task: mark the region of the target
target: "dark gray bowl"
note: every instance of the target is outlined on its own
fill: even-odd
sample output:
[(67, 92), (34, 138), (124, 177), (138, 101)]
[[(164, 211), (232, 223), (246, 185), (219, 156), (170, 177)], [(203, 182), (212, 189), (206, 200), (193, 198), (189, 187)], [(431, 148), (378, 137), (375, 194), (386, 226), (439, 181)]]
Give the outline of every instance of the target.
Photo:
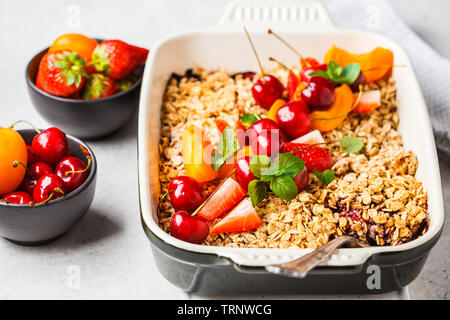
[(27, 66), (25, 75), (29, 94), (33, 104), (40, 115), (53, 125), (63, 130), (69, 134), (76, 136), (83, 139), (95, 139), (106, 136), (116, 131), (125, 125), (132, 116), (138, 107), (143, 68), (141, 67), (135, 71), (138, 79), (132, 87), (125, 91), (121, 92), (109, 97), (92, 100), (83, 100), (73, 99), (55, 96), (44, 91), (36, 87), (35, 82), (41, 58), (48, 51), (48, 47), (33, 57)]
[[(23, 245), (39, 245), (51, 242), (57, 239), (67, 232), (79, 222), (87, 212), (93, 200), (96, 186), (96, 177), (97, 165), (95, 156), (90, 148), (78, 139), (67, 134), (70, 152), (75, 156), (87, 162), (79, 146), (82, 145), (88, 149), (92, 156), (92, 160), (87, 179), (81, 186), (65, 196), (65, 197), (50, 201), (44, 205), (36, 207), (32, 207), (25, 205), (11, 204), (0, 202), (0, 236), (1, 236), (15, 243)], [(32, 139), (36, 134), (35, 130), (29, 129), (17, 130), (22, 136), (27, 144), (31, 144)]]

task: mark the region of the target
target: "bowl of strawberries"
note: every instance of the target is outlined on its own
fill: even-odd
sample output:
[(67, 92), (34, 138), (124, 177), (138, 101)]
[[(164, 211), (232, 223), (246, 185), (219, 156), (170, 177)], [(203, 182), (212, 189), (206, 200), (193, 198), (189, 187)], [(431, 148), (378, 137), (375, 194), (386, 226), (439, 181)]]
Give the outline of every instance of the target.
[(5, 128), (0, 127), (0, 236), (20, 245), (40, 245), (54, 241), (72, 229), (84, 216), (88, 212), (94, 197), (96, 186), (96, 176), (97, 166), (95, 157), (92, 151), (85, 143), (55, 127), (44, 130), (34, 129), (14, 130), (15, 124)]
[(34, 56), (28, 64), (25, 75), (29, 94), (33, 104), (42, 117), (52, 124), (63, 129), (70, 134), (85, 139), (94, 139), (103, 137), (113, 133), (125, 125), (138, 108), (141, 80), (145, 62), (149, 53), (147, 49), (135, 46), (120, 40), (105, 40), (93, 39), (81, 34), (64, 34), (56, 39), (50, 47), (43, 50)]

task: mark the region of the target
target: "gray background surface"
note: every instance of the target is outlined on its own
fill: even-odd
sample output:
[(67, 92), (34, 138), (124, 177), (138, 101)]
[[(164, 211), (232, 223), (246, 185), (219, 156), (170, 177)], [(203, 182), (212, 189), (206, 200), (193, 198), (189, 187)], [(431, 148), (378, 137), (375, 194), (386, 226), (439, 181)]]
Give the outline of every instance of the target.
[[(142, 299), (187, 298), (184, 294), (165, 280), (155, 268), (148, 241), (141, 228), (138, 202), (136, 144), (136, 121), (131, 121), (123, 130), (108, 138), (100, 141), (90, 142), (99, 162), (97, 193), (89, 213), (72, 232), (53, 244), (41, 247), (20, 247), (0, 238), (0, 299), (24, 298), (61, 299), (95, 298)], [(33, 55), (48, 45), (60, 34), (73, 31), (96, 37), (121, 39), (140, 45), (149, 47), (162, 36), (185, 29), (216, 25), (228, 1), (197, 0), (193, 1), (147, 1), (143, 0), (123, 1), (81, 1), (75, 0), (49, 1), (0, 0), (0, 126), (6, 126), (19, 119), (26, 119), (43, 128), (49, 124), (36, 113), (27, 94), (24, 77), (25, 64)], [(392, 5), (402, 18), (420, 35), (441, 54), (450, 58), (450, 23), (447, 16), (450, 11), (450, 0), (393, 0)], [(442, 237), (432, 252), (422, 273), (409, 287), (411, 298), (438, 299), (449, 299), (450, 277), (450, 223), (447, 219)], [(450, 164), (440, 162), (446, 208), (450, 208)], [(74, 288), (71, 276), (79, 270), (81, 278), (80, 286)], [(73, 11), (81, 10), (79, 24), (70, 18)]]

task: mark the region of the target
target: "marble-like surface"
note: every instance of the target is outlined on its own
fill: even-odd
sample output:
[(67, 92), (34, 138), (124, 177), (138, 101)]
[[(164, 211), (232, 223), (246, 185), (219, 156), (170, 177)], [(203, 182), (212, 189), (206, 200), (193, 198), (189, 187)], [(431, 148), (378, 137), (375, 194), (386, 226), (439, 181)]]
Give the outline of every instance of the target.
[[(166, 281), (155, 268), (148, 241), (141, 228), (138, 205), (136, 143), (136, 118), (123, 129), (109, 138), (89, 143), (96, 155), (99, 165), (96, 197), (90, 211), (74, 230), (53, 244), (40, 247), (20, 247), (0, 238), (0, 298), (7, 299), (27, 298), (58, 299), (96, 299), (100, 298), (143, 299), (186, 298), (186, 295)], [(197, 0), (193, 1), (147, 1), (143, 0), (123, 1), (93, 1), (83, 0), (49, 1), (4, 0), (0, 5), (0, 126), (6, 126), (18, 119), (26, 119), (41, 127), (49, 126), (35, 111), (27, 94), (24, 77), (25, 65), (32, 55), (45, 47), (60, 34), (73, 31), (104, 38), (120, 38), (136, 44), (149, 47), (163, 35), (189, 28), (216, 25), (226, 5), (226, 1)], [(444, 0), (422, 1), (405, 1), (397, 0), (392, 3), (409, 24), (442, 54), (450, 57), (449, 22), (445, 13), (449, 11), (449, 2)], [(450, 261), (449, 221), (447, 220), (442, 238), (433, 250), (423, 271), (410, 287), (411, 298), (448, 298), (450, 283), (448, 276)], [(450, 208), (450, 165), (440, 161), (446, 207)], [(78, 19), (72, 15), (77, 12), (81, 13)]]

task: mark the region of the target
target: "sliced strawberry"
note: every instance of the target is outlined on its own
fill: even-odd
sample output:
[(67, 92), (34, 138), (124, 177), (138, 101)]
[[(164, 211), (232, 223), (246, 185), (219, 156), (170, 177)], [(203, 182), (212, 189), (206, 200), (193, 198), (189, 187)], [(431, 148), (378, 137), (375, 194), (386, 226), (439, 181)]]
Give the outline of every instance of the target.
[(261, 219), (252, 205), (250, 200), (248, 197), (244, 199), (232, 210), (226, 216), (213, 226), (209, 233), (213, 234), (233, 232), (240, 232), (252, 230), (259, 227), (262, 223)]
[[(373, 90), (371, 91), (363, 92), (359, 101), (355, 108), (354, 107), (353, 112), (361, 114), (367, 113), (372, 111), (376, 109), (381, 103), (381, 94), (380, 90)], [(359, 93), (354, 93), (354, 99), (355, 103), (358, 97)]]
[(291, 143), (301, 143), (311, 145), (311, 144), (315, 144), (324, 143), (325, 141), (322, 136), (319, 130), (314, 130), (296, 139), (291, 141)]
[(226, 212), (232, 208), (246, 195), (247, 191), (241, 187), (241, 186), (238, 182), (231, 178), (227, 178), (222, 182), (207, 201), (203, 208), (196, 214), (210, 221), (218, 217)]
[(295, 94), (295, 92), (299, 84), (299, 78), (291, 71), (289, 71), (289, 72), (286, 89), (287, 89), (289, 96), (289, 101), (290, 99), (291, 101)]
[(229, 125), (227, 121), (220, 119), (216, 119), (214, 120), (218, 130), (222, 133)]
[(333, 166), (333, 162), (331, 154), (325, 149), (318, 146), (310, 146), (306, 144), (301, 143), (297, 143), (287, 142), (289, 143), (284, 143), (281, 149), (281, 152), (289, 152), (296, 151), (292, 153), (304, 161), (306, 166), (309, 171), (313, 171), (316, 169), (321, 172), (331, 168)]

